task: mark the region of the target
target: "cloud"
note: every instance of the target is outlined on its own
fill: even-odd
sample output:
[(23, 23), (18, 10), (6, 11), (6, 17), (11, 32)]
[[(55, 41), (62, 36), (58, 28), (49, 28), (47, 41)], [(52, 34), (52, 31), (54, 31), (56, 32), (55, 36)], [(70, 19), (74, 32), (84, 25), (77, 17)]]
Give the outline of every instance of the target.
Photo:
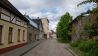
[(74, 18), (79, 15), (83, 12), (85, 12), (89, 9), (92, 9), (94, 4), (95, 3), (89, 3), (85, 5), (80, 5), (82, 6), (77, 7), (77, 3), (78, 4), (83, 1), (85, 0), (8, 0), (23, 14), (27, 13), (27, 14), (31, 16), (29, 17), (44, 17), (44, 16), (48, 18), (50, 20), (50, 24), (48, 25), (50, 25), (50, 29), (55, 30), (56, 26), (56, 25), (58, 22), (61, 16), (67, 12), (69, 12), (73, 17)]

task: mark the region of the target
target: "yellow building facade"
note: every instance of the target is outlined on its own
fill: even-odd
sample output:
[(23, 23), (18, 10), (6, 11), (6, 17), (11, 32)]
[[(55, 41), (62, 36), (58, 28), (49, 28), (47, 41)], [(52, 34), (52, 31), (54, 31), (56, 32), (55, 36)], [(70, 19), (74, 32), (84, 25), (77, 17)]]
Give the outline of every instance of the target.
[(41, 20), (42, 22), (44, 35), (45, 38), (49, 38), (49, 20), (46, 18), (42, 18)]
[[(1, 39), (1, 45), (0, 45), (0, 49), (12, 46), (14, 45), (17, 45), (22, 43), (26, 43), (27, 42), (27, 28), (23, 27), (7, 22), (3, 20), (0, 20), (0, 27), (2, 24), (3, 28), (2, 28), (2, 39)], [(9, 36), (9, 27), (13, 28), (13, 32), (12, 32), (12, 43), (8, 43), (8, 36)], [(18, 29), (20, 29), (20, 41), (18, 41), (18, 37), (19, 37), (18, 35)], [(23, 31), (25, 31), (25, 33), (23, 34)], [(24, 36), (23, 36), (24, 35)]]
[(11, 3), (9, 1), (5, 0), (0, 0), (0, 53), (3, 53), (9, 51), (9, 50), (17, 48), (22, 46), (26, 44), (27, 42), (27, 23), (30, 22), (26, 19), (25, 18)]

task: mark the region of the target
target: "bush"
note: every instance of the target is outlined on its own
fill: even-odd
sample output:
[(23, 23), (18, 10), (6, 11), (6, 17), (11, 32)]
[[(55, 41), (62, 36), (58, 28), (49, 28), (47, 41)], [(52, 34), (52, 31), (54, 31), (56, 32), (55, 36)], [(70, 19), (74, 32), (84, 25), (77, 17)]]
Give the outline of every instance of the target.
[(94, 42), (90, 41), (81, 41), (79, 45), (78, 46), (79, 50), (85, 52), (89, 52), (92, 48), (94, 44)]
[(98, 56), (98, 43), (95, 43), (91, 49), (88, 53), (87, 56)]
[(58, 42), (64, 43), (68, 43), (70, 41), (63, 39), (65, 38), (57, 38)]
[(70, 46), (74, 47), (78, 47), (78, 46), (80, 42), (81, 41), (76, 41), (70, 44), (72, 45)]
[(76, 48), (84, 53), (85, 55), (82, 56), (98, 56), (98, 42), (96, 42), (89, 40), (85, 41), (83, 40), (81, 41), (77, 41), (73, 43), (71, 43), (71, 46)]

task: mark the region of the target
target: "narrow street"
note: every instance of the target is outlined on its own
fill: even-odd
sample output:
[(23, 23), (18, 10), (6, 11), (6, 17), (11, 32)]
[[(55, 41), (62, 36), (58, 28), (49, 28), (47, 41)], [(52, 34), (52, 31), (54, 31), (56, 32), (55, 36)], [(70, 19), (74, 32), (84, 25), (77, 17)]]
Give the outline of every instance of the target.
[(46, 40), (44, 41), (39, 45), (25, 54), (22, 56), (74, 56), (66, 49), (65, 49), (67, 45), (59, 43), (54, 39), (49, 39), (51, 40)]
[[(40, 0), (42, 1), (38, 0), (0, 0), (0, 56), (98, 56), (98, 0)], [(64, 43), (59, 43), (62, 42)], [(66, 42), (68, 43), (65, 43)]]

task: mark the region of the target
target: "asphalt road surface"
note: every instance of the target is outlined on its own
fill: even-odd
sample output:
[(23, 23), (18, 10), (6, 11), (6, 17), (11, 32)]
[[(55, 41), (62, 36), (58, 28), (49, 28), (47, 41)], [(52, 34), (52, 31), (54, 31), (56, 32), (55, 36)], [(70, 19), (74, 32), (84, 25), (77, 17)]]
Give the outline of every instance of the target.
[(73, 56), (66, 48), (66, 46), (68, 45), (59, 43), (54, 39), (48, 39), (50, 40), (46, 40), (44, 41), (36, 47), (31, 50), (22, 56)]

